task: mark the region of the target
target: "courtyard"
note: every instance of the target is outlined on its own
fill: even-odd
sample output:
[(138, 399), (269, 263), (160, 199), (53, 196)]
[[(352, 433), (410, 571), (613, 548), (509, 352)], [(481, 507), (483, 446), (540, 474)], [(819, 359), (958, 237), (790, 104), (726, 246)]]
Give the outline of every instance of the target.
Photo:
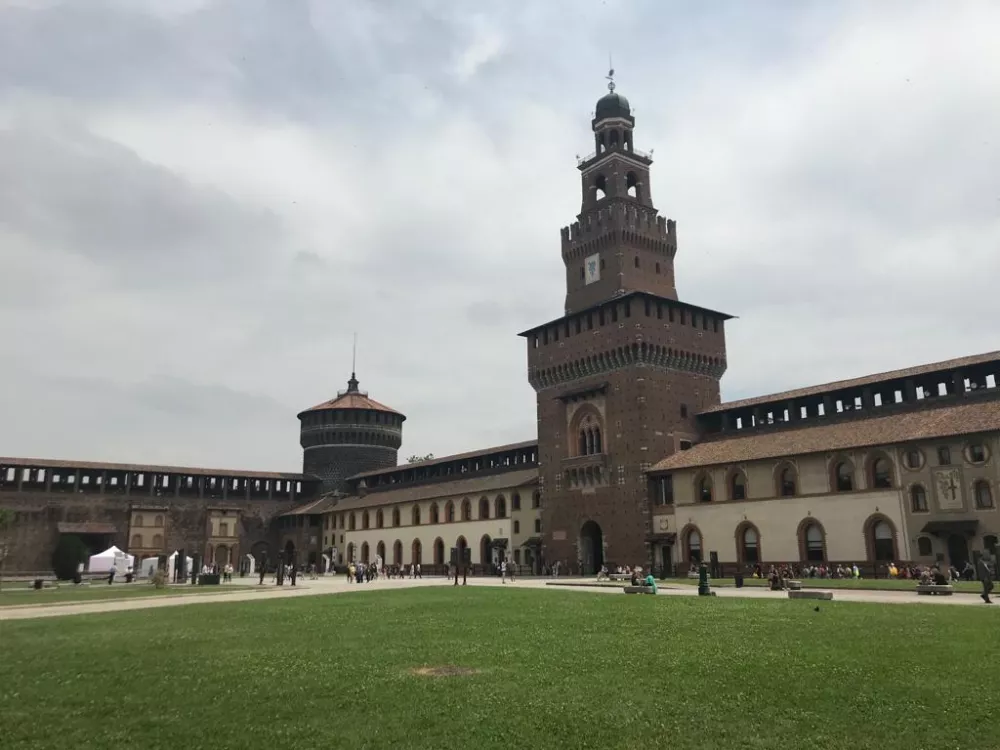
[[(125, 743), (148, 748), (193, 747), (621, 748), (660, 746), (702, 748), (861, 748), (986, 747), (1000, 734), (1000, 717), (975, 698), (994, 692), (993, 669), (1000, 655), (997, 612), (987, 606), (889, 606), (847, 601), (787, 601), (760, 590), (721, 589), (717, 598), (698, 598), (682, 585), (660, 597), (638, 597), (527, 582), (504, 587), (485, 580), (457, 590), (443, 581), (379, 581), (358, 587), (334, 580), (304, 581), (302, 587), (190, 597), (183, 606), (168, 606), (170, 598), (85, 603), (82, 607), (132, 608), (91, 615), (0, 621), (0, 699), (5, 707), (4, 740), (19, 748), (102, 747)], [(855, 596), (902, 597), (900, 592), (849, 592)], [(957, 595), (948, 599), (971, 603), (975, 596)], [(34, 609), (71, 610), (71, 604)]]

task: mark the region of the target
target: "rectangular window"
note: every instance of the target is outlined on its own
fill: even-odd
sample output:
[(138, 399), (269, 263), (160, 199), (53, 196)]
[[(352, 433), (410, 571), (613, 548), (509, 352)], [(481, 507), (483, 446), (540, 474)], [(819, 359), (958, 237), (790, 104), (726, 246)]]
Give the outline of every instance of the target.
[(604, 310), (605, 309), (601, 308), (598, 313), (599, 317), (599, 325), (601, 326), (605, 325), (605, 317)]
[(581, 320), (582, 319), (578, 318), (575, 321), (575, 328), (576, 334), (580, 334), (581, 332)]
[(945, 466), (951, 464), (951, 459), (950, 448), (947, 446), (942, 446), (938, 448), (938, 455), (939, 465)]
[(618, 310), (616, 305), (611, 307), (611, 322), (618, 322)]
[(686, 323), (686, 312), (683, 308), (679, 312), (680, 317), (679, 321), (682, 326)]
[(542, 524), (541, 519), (535, 519), (534, 526), (536, 534), (537, 533), (541, 533), (542, 528)]
[(592, 313), (588, 313), (587, 318), (587, 329), (592, 331), (593, 327), (593, 317)]
[(646, 318), (651, 316), (651, 303), (648, 299), (644, 301), (644, 310)]
[(627, 318), (631, 317), (630, 316), (630, 303), (631, 302), (627, 301), (624, 304), (624, 316)]
[(660, 488), (659, 499), (659, 504), (664, 505), (674, 505), (674, 499), (672, 475), (661, 478), (659, 484)]
[(719, 329), (719, 321), (717, 318), (713, 318), (713, 331), (714, 333), (718, 333)]
[(672, 307), (668, 307), (668, 321), (672, 323), (673, 321), (674, 323), (674, 308)]
[(514, 519), (513, 524), (513, 531), (515, 534), (519, 533), (519, 521)]
[(680, 409), (680, 414), (682, 418), (687, 418), (688, 416), (688, 409), (686, 404), (681, 404)]
[(663, 308), (661, 303), (657, 303), (656, 311), (657, 315), (656, 314), (657, 319), (662, 319), (663, 317)]

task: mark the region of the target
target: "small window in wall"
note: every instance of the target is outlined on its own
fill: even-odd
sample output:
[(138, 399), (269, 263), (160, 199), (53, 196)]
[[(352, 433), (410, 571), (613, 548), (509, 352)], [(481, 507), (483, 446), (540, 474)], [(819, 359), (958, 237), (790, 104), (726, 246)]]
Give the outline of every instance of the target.
[(918, 449), (912, 448), (907, 450), (905, 456), (906, 465), (908, 469), (915, 470), (919, 469), (922, 465), (923, 462), (921, 453)]
[(928, 511), (926, 491), (922, 485), (916, 484), (911, 487), (910, 492), (911, 508), (913, 512), (924, 512)]
[(680, 407), (680, 412), (681, 418), (687, 418), (688, 416), (688, 408), (686, 404), (681, 404)]
[(520, 532), (520, 525), (518, 520), (514, 520), (513, 523), (513, 532), (516, 534)]
[(929, 537), (923, 536), (918, 538), (918, 554), (923, 557), (929, 557), (933, 555), (933, 548), (932, 541)]
[(542, 529), (542, 524), (541, 519), (535, 519), (534, 524), (535, 533), (541, 533)]
[(842, 461), (835, 466), (835, 486), (837, 492), (849, 492), (853, 491), (853, 467), (846, 462)]
[(951, 464), (951, 459), (950, 448), (947, 446), (940, 446), (937, 451), (938, 455), (938, 463), (943, 466)]
[(972, 443), (968, 449), (968, 458), (971, 463), (984, 463), (987, 458), (987, 454), (985, 446), (981, 443)]
[(699, 479), (697, 485), (697, 496), (699, 502), (710, 502), (713, 500), (711, 478), (704, 476)]
[(683, 440), (683, 439), (679, 441), (679, 448), (683, 451), (690, 450), (692, 446), (692, 442), (688, 440)]
[(974, 483), (973, 491), (976, 509), (991, 509), (995, 506), (990, 485), (986, 480), (979, 480)]

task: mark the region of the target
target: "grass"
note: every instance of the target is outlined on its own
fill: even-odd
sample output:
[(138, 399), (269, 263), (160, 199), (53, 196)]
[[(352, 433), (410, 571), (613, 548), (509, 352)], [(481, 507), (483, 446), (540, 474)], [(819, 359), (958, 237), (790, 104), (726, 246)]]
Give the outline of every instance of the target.
[[(986, 607), (898, 606), (811, 602), (616, 596), (566, 591), (441, 587), (217, 604), (1, 623), (0, 693), (5, 746), (25, 750), (56, 747), (229, 748), (547, 748), (759, 748), (881, 750), (990, 746), (1000, 735), (1000, 712), (986, 708), (995, 692), (994, 664), (1000, 659), (997, 613)], [(414, 677), (410, 669), (441, 665), (471, 667), (480, 673), (461, 677)]]
[[(914, 592), (919, 581), (900, 579), (832, 579), (800, 578), (803, 588), (871, 590), (900, 590)], [(979, 582), (961, 581), (953, 584), (956, 593), (981, 593), (982, 587)], [(744, 585), (748, 586), (765, 587), (769, 585), (769, 581), (765, 579), (744, 578)], [(714, 578), (710, 581), (712, 586), (735, 586), (734, 578)], [(675, 583), (686, 584), (698, 586), (698, 579), (669, 579), (663, 583)]]
[(226, 585), (205, 587), (187, 586), (168, 586), (162, 589), (157, 589), (150, 583), (139, 583), (115, 585), (95, 584), (84, 586), (75, 586), (70, 583), (61, 585), (57, 588), (42, 589), (37, 591), (22, 584), (5, 584), (0, 591), (0, 608), (16, 606), (54, 604), (66, 604), (164, 596), (184, 596), (225, 592), (254, 590), (254, 586)]

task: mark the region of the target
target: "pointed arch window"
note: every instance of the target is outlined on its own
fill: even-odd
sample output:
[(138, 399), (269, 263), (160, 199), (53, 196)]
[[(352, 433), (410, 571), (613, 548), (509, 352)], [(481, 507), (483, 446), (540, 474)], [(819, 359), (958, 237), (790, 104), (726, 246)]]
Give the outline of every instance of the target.
[(825, 561), (826, 557), (825, 548), (825, 542), (823, 530), (818, 523), (810, 522), (805, 526), (803, 534), (804, 560), (808, 562), (820, 563)]
[(419, 505), (414, 505), (411, 512), (411, 525), (418, 526), (421, 524), (421, 514)]
[(489, 501), (486, 497), (482, 497), (479, 502), (479, 520), (485, 520), (490, 518), (490, 505)]
[(737, 501), (746, 499), (747, 495), (747, 487), (746, 478), (742, 471), (736, 470), (731, 474), (729, 483), (730, 499)]
[(397, 528), (400, 524), (400, 513), (399, 508), (393, 508), (392, 513), (392, 526)]
[(834, 471), (834, 489), (838, 492), (852, 492), (854, 489), (854, 470), (852, 465), (846, 461), (840, 461), (836, 463)]
[(455, 506), (453, 501), (449, 500), (446, 506), (445, 520), (447, 523), (451, 523), (455, 521)]
[(471, 521), (472, 519), (471, 504), (470, 500), (467, 498), (463, 499), (461, 507), (461, 517), (462, 521)]
[(928, 512), (928, 507), (927, 498), (925, 488), (919, 484), (914, 484), (910, 489), (910, 500), (912, 512)]
[(695, 528), (691, 528), (684, 537), (684, 544), (687, 560), (694, 563), (701, 562), (702, 558), (702, 538), (699, 530)]
[(777, 485), (778, 495), (781, 497), (791, 497), (797, 495), (797, 474), (795, 468), (789, 465), (786, 465), (779, 470)]
[(712, 485), (711, 478), (707, 475), (703, 475), (697, 480), (696, 489), (697, 497), (699, 502), (711, 502), (713, 499)]
[(887, 489), (892, 488), (893, 484), (892, 469), (889, 460), (883, 455), (877, 455), (872, 460), (870, 466), (870, 479), (872, 488), (883, 489)]
[(755, 526), (748, 524), (742, 528), (739, 536), (740, 548), (740, 559), (742, 563), (752, 565), (760, 562), (759, 534)]

